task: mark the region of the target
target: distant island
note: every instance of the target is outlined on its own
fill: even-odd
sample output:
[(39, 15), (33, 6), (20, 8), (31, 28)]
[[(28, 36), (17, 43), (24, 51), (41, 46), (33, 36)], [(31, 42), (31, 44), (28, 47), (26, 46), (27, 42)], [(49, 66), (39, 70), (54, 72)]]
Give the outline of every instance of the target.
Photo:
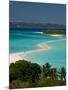
[(25, 31), (26, 29), (30, 30), (35, 29), (33, 30), (37, 32), (39, 28), (39, 32), (43, 32), (45, 34), (64, 34), (65, 36), (66, 32), (66, 26), (64, 25), (55, 24), (51, 24), (39, 23), (33, 23), (19, 22), (10, 22), (10, 29), (13, 29), (11, 28), (15, 29), (16, 27), (16, 30), (21, 29), (21, 31), (23, 27)]
[(57, 35), (55, 34), (62, 35), (66, 35), (66, 30), (62, 29), (49, 29), (46, 31), (42, 33), (47, 34), (54, 34)]
[(53, 28), (60, 29), (66, 29), (66, 25), (53, 24), (47, 23), (48, 24), (42, 23), (33, 23), (21, 22), (10, 22), (9, 25), (10, 23), (10, 28), (36, 28), (43, 29), (41, 28), (46, 29), (51, 28), (55, 29)]

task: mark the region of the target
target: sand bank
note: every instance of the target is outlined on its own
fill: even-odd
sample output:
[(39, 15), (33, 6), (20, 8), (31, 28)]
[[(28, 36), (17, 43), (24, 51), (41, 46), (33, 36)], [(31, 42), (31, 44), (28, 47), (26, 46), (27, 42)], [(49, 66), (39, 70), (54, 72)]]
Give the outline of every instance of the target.
[(48, 34), (46, 35), (55, 36), (64, 36), (66, 35), (60, 34)]
[(19, 60), (23, 60), (28, 54), (32, 53), (36, 53), (41, 51), (48, 50), (49, 49), (48, 45), (44, 43), (41, 43), (37, 45), (38, 47), (38, 49), (26, 51), (27, 52), (24, 52), (14, 53), (10, 54), (9, 60), (10, 58), (10, 63), (14, 63)]

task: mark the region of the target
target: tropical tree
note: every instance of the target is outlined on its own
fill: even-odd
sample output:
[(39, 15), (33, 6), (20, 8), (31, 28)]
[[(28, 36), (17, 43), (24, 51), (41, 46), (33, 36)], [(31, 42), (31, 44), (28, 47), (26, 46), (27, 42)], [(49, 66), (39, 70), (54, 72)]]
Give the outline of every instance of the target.
[(16, 80), (17, 78), (17, 69), (15, 68), (15, 64), (13, 63), (11, 63), (9, 67), (9, 81), (12, 82), (12, 80)]
[(57, 69), (56, 68), (52, 68), (50, 64), (49, 63), (45, 63), (47, 64), (43, 65), (43, 69), (44, 75), (46, 78), (51, 78), (53, 80), (57, 79)]
[(10, 69), (9, 67), (10, 75), (10, 82), (13, 80), (20, 80), (25, 81), (32, 80), (30, 81), (34, 82), (39, 79), (39, 73), (41, 73), (41, 70), (39, 65), (35, 63), (32, 63), (24, 60), (20, 60), (18, 61), (14, 64), (10, 64)]
[(44, 75), (45, 77), (49, 77), (50, 76), (51, 66), (49, 63), (45, 63), (47, 64), (43, 65), (43, 69)]
[(35, 83), (37, 79), (38, 81), (39, 78), (39, 74), (41, 73), (41, 69), (39, 65), (35, 63), (32, 63), (31, 66), (32, 71), (31, 78), (32, 82)]
[(51, 68), (49, 73), (51, 73), (49, 75), (52, 80), (53, 80), (57, 79), (57, 72), (56, 68)]
[(62, 67), (60, 73), (61, 80), (66, 80), (66, 71), (64, 67)]

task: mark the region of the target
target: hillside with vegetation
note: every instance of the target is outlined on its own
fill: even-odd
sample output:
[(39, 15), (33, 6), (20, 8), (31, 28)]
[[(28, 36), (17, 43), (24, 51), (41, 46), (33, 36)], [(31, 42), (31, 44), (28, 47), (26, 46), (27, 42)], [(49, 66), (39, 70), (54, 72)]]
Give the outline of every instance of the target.
[(10, 76), (9, 81), (10, 82), (9, 87), (10, 89), (23, 88), (28, 88), (37, 87), (41, 87), (56, 86), (61, 86), (66, 85), (66, 71), (64, 67), (60, 67), (60, 68), (58, 71), (57, 68), (55, 68), (48, 63), (47, 63), (42, 66), (40, 66), (40, 65), (36, 63), (32, 63), (24, 60), (18, 60), (20, 61), (16, 61), (16, 63), (11, 63), (9, 67), (9, 78)]
[(45, 32), (43, 33), (48, 34), (61, 34), (65, 35), (66, 34), (66, 30), (62, 29), (49, 29)]

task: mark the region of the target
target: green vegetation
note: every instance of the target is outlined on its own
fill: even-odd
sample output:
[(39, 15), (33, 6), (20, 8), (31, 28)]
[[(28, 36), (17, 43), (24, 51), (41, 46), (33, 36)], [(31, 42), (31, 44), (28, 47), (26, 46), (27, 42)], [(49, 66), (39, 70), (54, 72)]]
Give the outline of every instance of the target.
[(66, 84), (66, 72), (64, 67), (61, 67), (60, 71), (59, 71), (55, 68), (54, 68), (48, 63), (47, 63), (42, 66), (38, 65), (39, 64), (29, 62), (24, 60), (20, 60), (15, 63), (11, 63), (9, 67), (9, 78), (10, 76), (9, 80), (10, 84), (9, 88), (13, 89), (18, 88), (25, 88), (36, 87), (40, 87), (55, 86), (61, 86)]
[(43, 87), (56, 86), (61, 86), (65, 85), (66, 81), (65, 83), (65, 79), (64, 81), (62, 80), (54, 80), (43, 78), (36, 83), (36, 87)]
[(63, 30), (59, 29), (49, 29), (45, 32), (43, 33), (50, 34), (64, 34), (65, 35), (66, 34), (66, 30), (62, 29)]

